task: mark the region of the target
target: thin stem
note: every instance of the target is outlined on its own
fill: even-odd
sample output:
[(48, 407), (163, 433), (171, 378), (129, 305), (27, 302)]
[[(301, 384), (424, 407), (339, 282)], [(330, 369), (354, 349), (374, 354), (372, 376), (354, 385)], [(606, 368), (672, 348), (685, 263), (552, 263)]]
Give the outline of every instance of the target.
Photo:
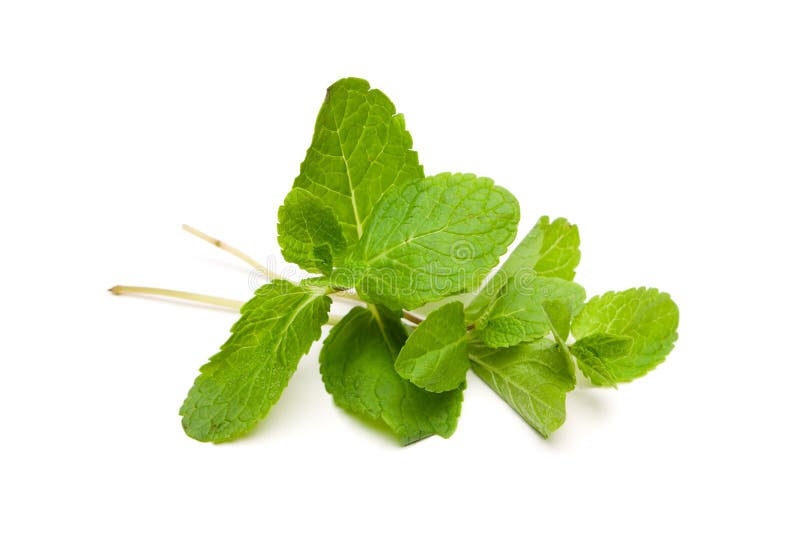
[(331, 294), (334, 298), (339, 299), (346, 300), (361, 304), (365, 304), (365, 302), (356, 295), (354, 295), (347, 293), (342, 292), (348, 290), (344, 289)]
[[(421, 324), (424, 320), (424, 318), (420, 317), (409, 312), (404, 310), (403, 313), (403, 317), (407, 320), (417, 325)], [(469, 331), (475, 329), (475, 323), (471, 323), (466, 326), (466, 330)]]
[(200, 238), (225, 251), (241, 259), (250, 265), (270, 279), (281, 279), (281, 277), (251, 257), (239, 250), (225, 243), (186, 224), (182, 224), (182, 229)]
[[(162, 296), (200, 303), (216, 305), (222, 307), (238, 312), (245, 303), (241, 301), (206, 295), (173, 290), (157, 288), (136, 286), (115, 286), (109, 289), (112, 294), (119, 295), (133, 294)], [(341, 321), (342, 315), (330, 314), (326, 324), (332, 326)]]
[(328, 318), (327, 325), (333, 326), (339, 323), (343, 318), (343, 316), (338, 314), (330, 313)]
[(403, 310), (403, 317), (410, 322), (414, 323), (414, 324), (418, 325), (422, 323), (424, 319), (407, 311)]
[(244, 302), (236, 300), (200, 294), (159, 288), (136, 286), (121, 286), (117, 285), (109, 289), (112, 294), (119, 295), (132, 294), (161, 296), (219, 306), (237, 311), (244, 305)]
[(544, 314), (546, 315), (547, 322), (550, 328), (551, 332), (550, 332), (555, 342), (558, 346), (560, 351), (573, 375), (575, 374), (575, 366), (572, 355), (567, 346), (566, 341), (561, 338), (548, 314)]

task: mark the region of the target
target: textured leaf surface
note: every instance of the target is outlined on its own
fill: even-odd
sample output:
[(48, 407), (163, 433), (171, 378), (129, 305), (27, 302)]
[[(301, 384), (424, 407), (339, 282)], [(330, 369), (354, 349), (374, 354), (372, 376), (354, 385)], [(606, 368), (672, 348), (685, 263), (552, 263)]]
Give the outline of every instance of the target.
[(570, 375), (574, 379), (576, 374), (574, 358), (570, 352), (566, 343), (568, 339), (572, 320), (577, 312), (583, 304), (583, 300), (579, 301), (577, 300), (562, 299), (558, 300), (546, 300), (541, 304), (549, 324), (551, 333), (561, 352), (565, 361)]
[(548, 216), (543, 216), (526, 236), (508, 259), (508, 268), (512, 273), (531, 265), (538, 276), (555, 277), (570, 281), (574, 279), (576, 268), (580, 261), (580, 239), (577, 225), (570, 224), (565, 218), (557, 218), (551, 223)]
[(564, 423), (566, 415), (565, 401), (567, 392), (574, 388), (574, 378), (561, 351), (556, 344), (548, 340), (541, 340), (528, 344), (521, 344), (510, 348), (500, 349), (492, 349), (484, 347), (472, 347), (470, 353), (473, 371), (483, 380), (502, 398), (530, 425), (546, 438)]
[(570, 351), (575, 357), (581, 371), (594, 385), (616, 387), (617, 380), (613, 371), (614, 361), (628, 357), (634, 340), (628, 336), (620, 336), (609, 334), (599, 333), (582, 338), (570, 347)]
[(519, 217), (519, 206), (513, 195), (487, 178), (478, 178), (473, 175), (444, 173), (391, 189), (374, 211), (374, 215), (365, 228), (363, 237), (351, 258), (350, 265), (363, 274), (357, 289), (368, 301), (383, 304), (393, 309), (414, 309), (427, 302), (475, 288), (496, 264), (514, 238)]
[(421, 388), (434, 392), (441, 392), (456, 389), (464, 383), (469, 365), (467, 346), (467, 335), (462, 302), (453, 302), (444, 305), (430, 313), (422, 323), (412, 332), (395, 361), (395, 368), (399, 374)]
[(573, 298), (567, 298), (544, 300), (542, 303), (542, 308), (548, 319), (552, 331), (556, 340), (564, 341), (568, 339), (572, 320), (582, 306), (585, 299), (585, 291), (583, 291), (584, 300), (578, 300), (577, 295)]
[(367, 81), (355, 78), (348, 78), (337, 81), (329, 88), (317, 119), (313, 139), (293, 185), (307, 190), (325, 205), (330, 206), (341, 226), (348, 247), (355, 244), (385, 191), (393, 185), (424, 178), (424, 174), (416, 153), (412, 149), (412, 138), (406, 130), (402, 115), (397, 114), (393, 103), (379, 90), (371, 89)]
[(541, 276), (559, 278), (570, 281), (574, 279), (576, 268), (580, 260), (580, 240), (577, 226), (573, 225), (563, 218), (558, 218), (551, 223), (548, 216), (543, 216), (513, 251), (491, 279), (469, 305), (467, 315), (478, 315), (491, 300), (493, 295), (500, 291), (511, 277), (521, 280), (528, 280)]
[(606, 365), (613, 373), (618, 382), (626, 382), (642, 376), (662, 362), (673, 347), (678, 336), (677, 331), (679, 316), (678, 308), (669, 295), (652, 288), (634, 288), (619, 292), (609, 292), (589, 300), (575, 319), (572, 326), (573, 334), (577, 340), (591, 335), (601, 333), (632, 337), (633, 341), (628, 355), (607, 360)]
[(278, 241), (286, 261), (297, 264), (302, 268), (310, 272), (330, 274), (335, 261), (344, 253), (346, 246), (342, 230), (331, 208), (306, 190), (294, 187), (287, 196), (278, 213)]
[(585, 290), (576, 283), (556, 278), (539, 277), (522, 282), (513, 276), (501, 291), (493, 296), (482, 315), (475, 322), (475, 332), (478, 338), (491, 347), (507, 347), (541, 338), (551, 331), (551, 321), (545, 307), (558, 312), (556, 328), (564, 330), (564, 322), (568, 323), (570, 317), (562, 317), (565, 313), (573, 314), (577, 313), (585, 299)]
[(254, 427), (277, 401), (295, 370), (300, 358), (320, 336), (322, 324), (326, 323), (331, 300), (316, 288), (299, 287), (285, 281), (275, 281), (258, 289), (254, 297), (241, 308), (242, 317), (233, 325), (231, 337), (201, 370), (180, 410), (184, 430), (190, 437), (202, 441), (225, 441), (240, 436)]
[(398, 437), (404, 445), (434, 434), (449, 437), (455, 431), (463, 396), (462, 389), (440, 393), (427, 392), (404, 379), (395, 371), (394, 361), (406, 338), (406, 330), (398, 318), (373, 306), (369, 309), (358, 307), (351, 310), (331, 331), (324, 343), (320, 356), (320, 369), (326, 389), (332, 394), (336, 404), (346, 410), (385, 423)]

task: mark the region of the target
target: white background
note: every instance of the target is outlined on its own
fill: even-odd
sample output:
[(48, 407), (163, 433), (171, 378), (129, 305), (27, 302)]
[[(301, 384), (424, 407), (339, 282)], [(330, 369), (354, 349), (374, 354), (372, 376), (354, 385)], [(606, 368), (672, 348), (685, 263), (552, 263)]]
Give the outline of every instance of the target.
[[(468, 531), (553, 532), (798, 531), (798, 342), (797, 182), (800, 175), (800, 17), (796, 2), (691, 1), (456, 3), (327, 2), (320, 5), (258, 2), (3, 2), (0, 8), (0, 214), (2, 237), (0, 414), (0, 530), (7, 532), (141, 532)], [(180, 231), (180, 223), (190, 223), (280, 267), (275, 238), (276, 211), (300, 167), (326, 87), (342, 76), (362, 76), (387, 93), (404, 115), (427, 173), (465, 171), (492, 177), (520, 197), (523, 233), (543, 214), (567, 217), (581, 227), (583, 258), (577, 279), (591, 294), (647, 284), (670, 292), (681, 308), (680, 342), (665, 363), (648, 376), (617, 391), (580, 388), (569, 397), (567, 423), (545, 442), (473, 374), (456, 435), (448, 440), (434, 437), (404, 449), (335, 408), (318, 378), (318, 344), (304, 360), (280, 401), (250, 438), (220, 446), (198, 443), (183, 435), (177, 411), (200, 366), (226, 338), (234, 313), (106, 293), (116, 283), (152, 285), (247, 299), (254, 279), (237, 260)]]

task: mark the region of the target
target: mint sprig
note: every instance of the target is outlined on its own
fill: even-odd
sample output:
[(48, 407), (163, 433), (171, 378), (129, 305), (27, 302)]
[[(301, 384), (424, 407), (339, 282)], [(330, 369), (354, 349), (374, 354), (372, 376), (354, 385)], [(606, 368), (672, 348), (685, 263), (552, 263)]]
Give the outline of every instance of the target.
[[(578, 228), (565, 219), (542, 217), (496, 271), (489, 276), (516, 236), (520, 205), (512, 194), (489, 179), (465, 173), (442, 173), (426, 178), (403, 119), (386, 95), (357, 78), (336, 81), (328, 90), (318, 116), (314, 136), (294, 183), (278, 213), (278, 242), (285, 259), (318, 276), (295, 283), (280, 278), (244, 253), (189, 226), (186, 230), (243, 259), (270, 279), (248, 303), (185, 292), (141, 287), (117, 286), (111, 292), (154, 294), (225, 306), (241, 313), (226, 344), (201, 369), (180, 410), (185, 433), (199, 441), (229, 441), (249, 432), (278, 400), (304, 354), (322, 334), (323, 324), (333, 325), (320, 351), (320, 369), (325, 387), (340, 408), (384, 426), (404, 445), (435, 434), (448, 438), (455, 431), (470, 368), (545, 438), (561, 426), (566, 418), (566, 395), (576, 386), (576, 367), (596, 386), (612, 386), (639, 378), (664, 361), (677, 339), (678, 309), (667, 293), (641, 287), (590, 298), (574, 279), (580, 257)], [(354, 306), (342, 319), (329, 315), (333, 299)]]

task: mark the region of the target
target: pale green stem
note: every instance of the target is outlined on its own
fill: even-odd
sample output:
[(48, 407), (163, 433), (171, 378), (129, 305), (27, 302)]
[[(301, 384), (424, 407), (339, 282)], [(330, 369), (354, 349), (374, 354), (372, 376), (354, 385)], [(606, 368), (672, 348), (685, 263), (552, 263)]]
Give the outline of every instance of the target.
[(557, 332), (552, 322), (546, 313), (548, 324), (550, 326), (551, 334), (554, 340), (558, 346), (560, 351), (565, 359), (567, 364), (572, 371), (575, 372), (575, 366), (572, 355), (567, 345), (565, 340), (561, 339), (560, 335)]
[(233, 310), (238, 312), (245, 302), (236, 300), (194, 293), (167, 289), (137, 286), (121, 286), (117, 285), (108, 290), (115, 295), (134, 294), (160, 296), (214, 305)]
[[(220, 306), (238, 311), (245, 302), (230, 299), (180, 291), (158, 288), (135, 286), (115, 286), (109, 290), (115, 294), (144, 294), (168, 297)], [(244, 261), (271, 280), (282, 279), (279, 275), (238, 249), (187, 224), (183, 224), (182, 229), (235, 256)], [(335, 288), (338, 290), (330, 295), (337, 300), (344, 300), (360, 304), (366, 303), (357, 296), (346, 292), (346, 288)], [(418, 326), (424, 319), (404, 310), (403, 317)], [(336, 324), (342, 317), (333, 317), (334, 321), (327, 324)]]
[(407, 311), (403, 311), (403, 317), (407, 320), (415, 324), (416, 325), (418, 325), (422, 323), (424, 319)]
[(365, 302), (356, 295), (345, 292), (349, 290), (346, 288), (334, 288), (333, 293), (330, 294), (335, 298), (351, 301), (360, 304), (365, 304)]
[(241, 251), (207, 234), (188, 225), (184, 224), (182, 229), (200, 238), (246, 262), (258, 271), (271, 280), (278, 279), (282, 279), (279, 275)]
[[(199, 303), (215, 305), (234, 311), (239, 312), (245, 302), (236, 300), (194, 293), (158, 288), (135, 286), (115, 286), (109, 289), (112, 294), (119, 295), (152, 295), (172, 298)], [(337, 324), (343, 317), (336, 314), (330, 314), (326, 324), (331, 325)]]

